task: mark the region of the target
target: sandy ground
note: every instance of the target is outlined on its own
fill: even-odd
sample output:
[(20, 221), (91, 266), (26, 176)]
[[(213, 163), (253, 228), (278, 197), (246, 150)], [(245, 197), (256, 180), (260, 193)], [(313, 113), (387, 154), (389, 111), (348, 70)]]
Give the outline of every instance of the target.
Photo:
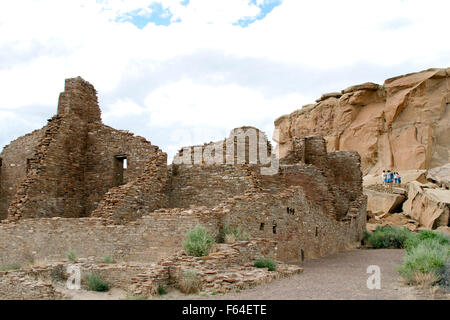
[[(219, 299), (242, 300), (275, 300), (279, 299), (294, 300), (344, 300), (387, 300), (446, 299), (450, 299), (450, 293), (434, 292), (429, 289), (424, 290), (404, 285), (394, 267), (401, 265), (405, 251), (397, 249), (387, 249), (369, 250), (359, 249), (332, 255), (318, 259), (303, 262), (304, 273), (278, 280), (253, 288), (225, 294), (211, 295), (202, 294), (190, 295), (185, 295), (174, 289), (170, 289), (166, 295), (153, 298), (165, 300), (182, 299), (190, 300), (205, 299), (212, 300)], [(82, 290), (75, 291), (63, 290), (71, 299), (82, 300), (127, 299), (126, 292), (113, 288), (110, 292), (99, 293)], [(369, 265), (375, 265), (380, 267), (381, 275), (381, 289), (367, 289), (367, 279), (372, 275), (366, 272)]]
[[(401, 264), (405, 251), (397, 249), (387, 249), (367, 250), (362, 249), (344, 252), (313, 260), (305, 261), (303, 265), (304, 273), (275, 281), (254, 288), (226, 294), (205, 297), (201, 295), (180, 296), (173, 296), (174, 299), (219, 299), (242, 300), (275, 300), (279, 299), (294, 300), (338, 300), (342, 299), (349, 300), (384, 300), (389, 299), (393, 300), (438, 299), (450, 299), (450, 294), (433, 293), (429, 290), (422, 290), (403, 284), (395, 268)], [(381, 273), (381, 288), (371, 290), (367, 288), (367, 280), (371, 274), (366, 273), (369, 265), (379, 265)]]

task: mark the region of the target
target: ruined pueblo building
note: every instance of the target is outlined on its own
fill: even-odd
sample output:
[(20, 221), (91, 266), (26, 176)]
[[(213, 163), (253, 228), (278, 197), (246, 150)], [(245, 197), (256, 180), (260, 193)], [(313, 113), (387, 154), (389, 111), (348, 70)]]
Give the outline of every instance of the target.
[[(339, 151), (328, 153), (325, 139), (319, 136), (307, 136), (295, 137), (290, 148), (277, 163), (274, 173), (266, 174), (271, 164), (266, 159), (274, 159), (271, 146), (263, 132), (251, 127), (244, 127), (233, 130), (228, 138), (219, 142), (185, 148), (176, 156), (173, 164), (167, 165), (167, 155), (144, 138), (108, 127), (102, 123), (95, 88), (79, 77), (66, 80), (64, 92), (60, 95), (57, 114), (42, 128), (12, 142), (1, 152), (0, 200), (0, 265), (12, 261), (25, 261), (30, 258), (49, 261), (61, 260), (67, 250), (74, 250), (81, 257), (103, 257), (109, 253), (118, 261), (156, 262), (180, 250), (187, 231), (199, 224), (207, 228), (218, 238), (225, 225), (242, 228), (251, 238), (265, 239), (274, 243), (273, 256), (279, 260), (294, 261), (321, 256), (339, 251), (361, 240), (366, 222), (366, 197), (363, 193), (360, 157), (357, 152)], [(241, 151), (244, 160), (237, 156)]]

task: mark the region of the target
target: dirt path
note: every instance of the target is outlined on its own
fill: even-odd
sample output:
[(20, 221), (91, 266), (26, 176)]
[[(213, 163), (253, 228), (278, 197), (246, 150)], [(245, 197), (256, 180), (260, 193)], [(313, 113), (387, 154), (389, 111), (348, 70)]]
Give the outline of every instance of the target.
[[(220, 299), (259, 300), (294, 299), (299, 300), (322, 299), (355, 299), (359, 300), (366, 299), (428, 299), (432, 297), (430, 292), (423, 293), (416, 289), (403, 284), (400, 279), (395, 267), (401, 264), (405, 250), (391, 249), (365, 250), (361, 249), (344, 252), (314, 260), (305, 261), (303, 274), (296, 275), (292, 277), (282, 279), (250, 289), (244, 290), (238, 293), (231, 293), (206, 297), (202, 296), (175, 296), (166, 298), (173, 299)], [(371, 290), (367, 288), (367, 280), (371, 274), (366, 273), (369, 265), (379, 265), (381, 272), (381, 289)]]

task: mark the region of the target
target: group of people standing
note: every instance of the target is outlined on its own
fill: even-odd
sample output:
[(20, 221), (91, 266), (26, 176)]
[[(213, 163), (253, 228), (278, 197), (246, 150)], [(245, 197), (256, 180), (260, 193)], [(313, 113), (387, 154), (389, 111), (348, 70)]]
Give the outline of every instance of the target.
[(397, 172), (392, 172), (389, 170), (383, 170), (382, 178), (384, 184), (390, 184), (392, 183), (397, 184), (401, 184), (401, 177), (399, 173)]

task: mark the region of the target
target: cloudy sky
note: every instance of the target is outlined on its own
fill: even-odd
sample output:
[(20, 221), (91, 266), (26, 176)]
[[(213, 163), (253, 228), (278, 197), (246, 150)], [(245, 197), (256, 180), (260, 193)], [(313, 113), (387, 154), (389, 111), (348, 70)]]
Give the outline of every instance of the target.
[(430, 68), (450, 66), (450, 44), (448, 40), (450, 1), (379, 0), (375, 1), (296, 0), (75, 0), (13, 0), (0, 2), (0, 149), (11, 140), (46, 124), (46, 120), (55, 113), (59, 94), (63, 90), (65, 78), (81, 76), (97, 88), (104, 123), (119, 129), (126, 129), (144, 137), (168, 152), (170, 159), (181, 146), (223, 139), (233, 127), (253, 125), (272, 135), (274, 119), (312, 102), (323, 93), (341, 90), (350, 85), (370, 81), (380, 83), (386, 78)]

